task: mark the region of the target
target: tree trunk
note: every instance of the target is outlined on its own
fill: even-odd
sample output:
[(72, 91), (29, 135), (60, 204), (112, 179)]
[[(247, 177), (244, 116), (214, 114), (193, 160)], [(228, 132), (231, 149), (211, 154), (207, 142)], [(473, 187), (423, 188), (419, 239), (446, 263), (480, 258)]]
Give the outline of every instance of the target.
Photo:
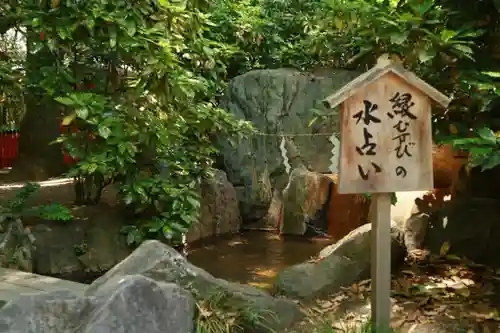
[(67, 169), (64, 164), (60, 144), (49, 144), (59, 136), (59, 108), (46, 98), (42, 98), (38, 101), (34, 98), (28, 97), (27, 102), (27, 111), (20, 127), (19, 150), (19, 155), (13, 166), (12, 178), (16, 180), (29, 180), (38, 181), (45, 180), (52, 177), (59, 176)]
[(41, 79), (40, 75), (42, 66), (51, 66), (55, 56), (44, 50), (36, 53), (30, 52), (28, 47), (26, 62), (26, 75), (27, 81), (25, 102), (26, 100), (26, 113), (21, 123), (20, 129), (19, 154), (17, 159), (14, 163), (10, 179), (13, 180), (24, 181), (31, 180), (35, 181), (45, 180), (49, 178), (59, 176), (67, 170), (63, 160), (60, 144), (51, 144), (59, 135), (59, 129), (62, 109), (60, 105), (40, 87), (37, 84)]

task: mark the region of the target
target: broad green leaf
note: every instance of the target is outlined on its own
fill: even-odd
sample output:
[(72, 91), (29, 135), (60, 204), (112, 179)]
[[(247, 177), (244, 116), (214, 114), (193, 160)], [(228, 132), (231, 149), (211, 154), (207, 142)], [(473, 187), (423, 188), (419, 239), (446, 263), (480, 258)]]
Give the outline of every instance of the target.
[(493, 154), (490, 154), (486, 160), (481, 165), (482, 172), (483, 171), (488, 170), (500, 165), (500, 150), (496, 150)]
[(423, 49), (418, 51), (418, 58), (421, 63), (424, 63), (433, 59), (434, 57), (435, 59), (436, 54), (435, 50), (427, 50)]
[(457, 50), (465, 54), (466, 55), (471, 55), (475, 52), (470, 47), (462, 44), (454, 44), (452, 47)]
[(206, 55), (211, 55), (213, 54), (213, 50), (209, 47), (205, 46), (203, 46), (203, 50)]
[(145, 203), (146, 202), (148, 197), (146, 193), (145, 189), (138, 184), (134, 184), (133, 190), (134, 188), (134, 190), (140, 197), (141, 202)]
[(64, 126), (67, 126), (71, 124), (73, 122), (77, 115), (75, 114), (77, 113), (73, 113), (73, 114), (67, 116), (63, 118), (62, 123), (60, 123)]
[(76, 104), (74, 100), (68, 97), (58, 97), (54, 99), (60, 103), (67, 106), (72, 106)]
[(500, 72), (481, 72), (482, 74), (492, 77), (496, 78), (500, 78)]
[(65, 68), (61, 68), (59, 72), (68, 82), (69, 83), (74, 84), (76, 82), (72, 74), (72, 73), (69, 72), (69, 69)]
[(344, 26), (344, 24), (342, 19), (336, 16), (333, 18), (333, 22), (336, 29), (341, 30)]
[(396, 22), (392, 20), (390, 20), (384, 17), (381, 17), (377, 19), (383, 22), (387, 23), (395, 27), (399, 27), (399, 24)]
[(89, 110), (85, 107), (80, 107), (82, 108), (77, 108), (75, 112), (76, 112), (76, 116), (81, 119), (85, 120), (87, 119), (89, 114)]
[(433, 6), (434, 4), (434, 0), (421, 0), (417, 2), (413, 1), (410, 5), (412, 9), (413, 10), (418, 14), (421, 16), (422, 16), (428, 12)]
[(126, 205), (130, 205), (133, 201), (133, 196), (129, 193), (127, 193), (123, 199), (123, 200)]
[(127, 19), (125, 22), (126, 27), (127, 31), (127, 34), (131, 37), (133, 37), (135, 35), (136, 31), (136, 22), (131, 19)]
[(408, 35), (406, 32), (395, 32), (397, 33), (393, 33), (390, 35), (390, 39), (391, 43), (398, 45), (402, 45), (407, 39)]
[(489, 145), (489, 141), (485, 140), (484, 139), (475, 137), (476, 138), (468, 138), (454, 139), (453, 142), (453, 146), (459, 148), (463, 148), (468, 146), (472, 147), (480, 145)]
[(460, 37), (464, 37), (475, 38), (482, 36), (488, 30), (482, 29), (477, 29), (479, 30), (475, 30), (466, 32), (462, 32), (460, 33)]
[(90, 174), (92, 174), (96, 172), (99, 166), (97, 165), (99, 164), (93, 163), (89, 163), (87, 166), (87, 172)]
[(200, 202), (197, 200), (191, 197), (187, 197), (187, 201), (195, 208), (199, 208), (200, 206)]
[(145, 225), (148, 227), (150, 233), (151, 232), (158, 232), (163, 226), (161, 222), (163, 221), (159, 220), (155, 219), (156, 220), (151, 221)]
[(105, 139), (107, 139), (111, 133), (111, 131), (109, 127), (105, 126), (100, 126), (99, 125), (98, 130), (99, 135)]
[(483, 155), (471, 155), (470, 158), (469, 165), (472, 167), (482, 166), (488, 162), (488, 155), (481, 154)]
[(416, 22), (421, 21), (421, 18), (413, 15), (410, 13), (406, 12), (402, 14), (399, 17), (400, 20), (405, 21), (412, 22)]
[(441, 32), (440, 36), (442, 41), (447, 42), (454, 38), (457, 34), (457, 32), (452, 30), (444, 29)]
[(469, 150), (470, 154), (475, 155), (482, 155), (491, 153), (494, 149), (494, 147), (474, 147), (470, 149)]
[(127, 150), (127, 147), (125, 143), (121, 142), (119, 142), (118, 145), (118, 150), (120, 154), (124, 154)]
[(66, 27), (60, 28), (62, 27), (58, 27), (57, 32), (57, 33), (62, 40), (64, 40), (70, 37), (70, 31), (68, 31)]
[(169, 225), (164, 225), (162, 229), (162, 233), (164, 237), (168, 240), (172, 239), (173, 235), (172, 231)]
[(114, 25), (111, 25), (109, 29), (109, 38), (110, 46), (111, 48), (115, 48), (117, 40), (117, 34), (116, 29)]
[(188, 215), (182, 214), (180, 216), (181, 220), (182, 220), (187, 224), (189, 225), (190, 224), (193, 222), (194, 222), (194, 218)]
[(477, 133), (480, 137), (481, 138), (492, 143), (497, 143), (498, 141), (498, 140), (495, 134), (491, 129), (487, 128), (482, 128), (478, 130)]

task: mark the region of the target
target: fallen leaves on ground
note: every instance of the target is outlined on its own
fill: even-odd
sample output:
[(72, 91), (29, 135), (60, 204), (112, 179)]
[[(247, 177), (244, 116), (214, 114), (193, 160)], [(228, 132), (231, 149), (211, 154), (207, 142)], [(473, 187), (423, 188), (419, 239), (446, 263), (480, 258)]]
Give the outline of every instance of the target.
[[(393, 275), (392, 284), (392, 300), (393, 304), (392, 323), (393, 328), (403, 328), (412, 325), (439, 321), (458, 323), (470, 332), (500, 332), (500, 305), (500, 270), (494, 270), (484, 266), (475, 264), (452, 255), (447, 255), (447, 251), (442, 251), (443, 256), (432, 256), (425, 252), (412, 253), (408, 258), (406, 264)], [(371, 283), (369, 279), (346, 288), (325, 300), (320, 300), (309, 310), (315, 315), (322, 317), (329, 313), (339, 313), (346, 303), (367, 303), (371, 293)], [(343, 320), (366, 320), (370, 313), (369, 309), (361, 313), (344, 316)], [(339, 331), (343, 329), (332, 327)], [(344, 326), (341, 322), (338, 326)]]

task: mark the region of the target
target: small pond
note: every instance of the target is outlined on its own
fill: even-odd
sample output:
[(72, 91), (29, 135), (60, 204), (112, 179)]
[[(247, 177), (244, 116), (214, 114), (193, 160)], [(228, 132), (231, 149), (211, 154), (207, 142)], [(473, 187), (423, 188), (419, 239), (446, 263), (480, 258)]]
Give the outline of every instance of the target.
[(322, 238), (281, 237), (275, 233), (255, 231), (250, 231), (234, 236), (214, 239), (209, 242), (187, 250), (187, 258), (193, 264), (204, 269), (215, 276), (229, 281), (247, 284), (267, 289), (271, 287), (277, 273), (284, 268), (307, 260), (315, 256), (326, 246), (334, 242), (333, 240)]
[[(281, 236), (274, 232), (248, 231), (240, 234), (222, 237), (216, 237), (202, 243), (190, 245), (182, 251), (191, 263), (207, 271), (216, 277), (230, 281), (246, 284), (265, 289), (271, 288), (277, 273), (286, 267), (306, 261), (315, 256), (326, 246), (333, 243), (333, 240), (325, 238), (307, 238), (303, 237)], [(77, 272), (73, 273), (52, 276), (73, 281), (90, 284), (103, 273), (90, 273)]]

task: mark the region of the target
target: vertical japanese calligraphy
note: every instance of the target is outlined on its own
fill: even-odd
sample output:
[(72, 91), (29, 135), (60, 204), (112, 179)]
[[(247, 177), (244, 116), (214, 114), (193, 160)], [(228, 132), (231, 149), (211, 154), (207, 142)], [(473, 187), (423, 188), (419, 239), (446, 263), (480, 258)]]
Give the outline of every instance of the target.
[(433, 96), (428, 95), (429, 88), (412, 77), (405, 79), (406, 72), (394, 73), (389, 72), (366, 83), (360, 83), (356, 89), (354, 83), (350, 85), (349, 92), (336, 93), (344, 99), (341, 105), (341, 130), (338, 191), (342, 194), (353, 193), (383, 193), (403, 191), (419, 191), (433, 188), (431, 103)]
[[(417, 144), (412, 140), (411, 133), (408, 131), (410, 127), (410, 122), (417, 120), (417, 117), (410, 110), (416, 105), (412, 100), (413, 97), (411, 93), (406, 92), (406, 93), (397, 92), (388, 100), (391, 104), (391, 112), (387, 112), (387, 116), (391, 119), (395, 119), (396, 123), (392, 127), (395, 133), (392, 140), (396, 142), (395, 150), (397, 159), (400, 160), (406, 157), (412, 157), (411, 148)], [(407, 169), (402, 165), (398, 165), (395, 169), (396, 175), (404, 179), (408, 174)]]
[[(377, 124), (381, 123), (381, 119), (377, 117), (374, 113), (379, 109), (378, 105), (368, 100), (363, 100), (363, 109), (354, 114), (353, 117), (356, 121), (357, 126), (361, 121), (364, 125), (363, 130), (363, 144), (360, 146), (356, 146), (356, 152), (361, 156), (376, 156), (377, 143), (373, 140), (373, 136), (370, 131), (370, 126), (372, 123)], [(376, 173), (382, 172), (381, 166), (370, 160), (370, 166), (363, 166), (358, 163), (357, 167), (359, 175), (365, 181), (369, 179), (370, 168)]]

